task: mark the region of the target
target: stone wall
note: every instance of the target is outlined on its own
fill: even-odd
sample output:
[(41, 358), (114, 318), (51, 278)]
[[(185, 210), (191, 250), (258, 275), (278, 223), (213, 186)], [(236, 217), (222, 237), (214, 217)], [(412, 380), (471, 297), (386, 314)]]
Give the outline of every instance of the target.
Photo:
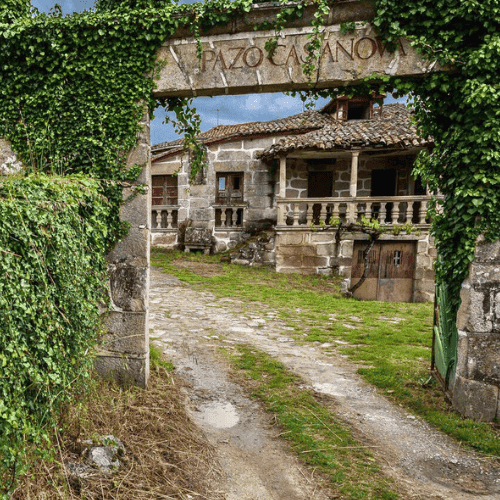
[[(276, 271), (286, 273), (297, 272), (303, 274), (330, 274), (335, 273), (344, 278), (343, 291), (347, 291), (350, 285), (353, 258), (354, 242), (366, 240), (367, 236), (363, 234), (353, 233), (343, 234), (338, 246), (335, 241), (335, 231), (311, 231), (307, 229), (295, 229), (284, 229), (276, 231)], [(420, 235), (396, 235), (388, 234), (381, 236), (379, 241), (416, 241), (416, 254), (415, 271), (413, 285), (413, 302), (426, 302), (434, 300), (434, 272), (433, 265), (436, 255), (434, 240), (429, 234), (425, 233)]]
[(458, 313), (457, 324), (459, 336), (458, 347), (458, 358), (453, 389), (453, 405), (463, 416), (485, 421), (492, 421), (495, 417), (500, 419), (500, 401), (499, 397), (500, 379), (500, 241), (486, 244), (481, 236), (475, 251), (475, 260), (469, 265), (469, 275), (462, 285), (461, 296), (462, 303)]
[[(351, 160), (349, 156), (332, 159), (316, 160), (312, 161), (293, 159), (287, 160), (287, 175), (286, 198), (308, 198), (308, 173), (312, 171), (333, 171), (333, 186), (332, 197), (350, 197), (350, 182)], [(396, 196), (405, 196), (411, 193), (414, 183), (411, 176), (415, 155), (399, 155), (374, 158), (364, 156), (362, 152), (359, 157), (357, 192), (357, 196), (366, 197), (371, 195), (371, 175), (373, 170), (382, 169), (396, 169)]]

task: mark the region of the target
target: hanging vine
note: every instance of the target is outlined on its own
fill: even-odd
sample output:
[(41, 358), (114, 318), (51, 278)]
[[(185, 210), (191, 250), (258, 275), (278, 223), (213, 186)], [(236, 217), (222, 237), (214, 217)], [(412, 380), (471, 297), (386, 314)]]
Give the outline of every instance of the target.
[[(78, 174), (111, 181), (93, 186), (95, 198), (103, 194), (113, 208), (102, 210), (97, 227), (109, 229), (98, 246), (102, 256), (124, 229), (118, 217), (122, 197), (119, 181), (136, 179), (142, 167), (125, 168), (128, 152), (136, 145), (140, 118), (160, 105), (175, 112), (180, 131), (186, 131), (186, 144), (196, 149), (199, 120), (188, 99), (153, 99), (157, 48), (179, 28), (188, 26), (196, 39), (209, 27), (226, 23), (251, 10), (253, 0), (220, 0), (194, 5), (179, 5), (163, 0), (98, 0), (95, 11), (65, 16), (57, 9), (47, 16), (32, 9), (28, 0), (4, 0), (0, 6), (0, 136), (6, 137), (27, 167), (25, 173)], [(373, 23), (387, 42), (395, 44), (399, 37), (407, 37), (418, 52), (451, 68), (451, 72), (431, 73), (421, 78), (403, 78), (373, 75), (361, 86), (317, 91), (314, 86), (324, 20), (329, 11), (329, 2), (318, 0), (304, 71), (310, 81), (310, 88), (301, 94), (304, 99), (350, 93), (393, 91), (411, 96), (421, 135), (434, 137), (435, 147), (431, 154), (419, 158), (417, 170), (434, 190), (438, 189), (446, 196), (441, 216), (432, 208), (433, 228), (440, 257), (437, 267), (437, 279), (448, 284), (456, 309), (459, 304), (459, 290), (473, 256), (476, 238), (483, 233), (488, 240), (500, 239), (500, 85), (500, 5), (498, 0), (377, 0)], [(278, 36), (290, 20), (301, 16), (306, 2), (290, 3), (280, 0), (283, 7), (274, 21), (255, 29), (273, 29)], [(11, 425), (0, 407), (0, 427)], [(7, 456), (3, 462), (8, 466), (16, 463), (16, 456)], [(201, 155), (197, 157), (192, 173), (202, 166)], [(267, 47), (271, 56), (274, 44), (272, 38)], [(55, 188), (43, 187), (47, 193), (59, 192)], [(8, 455), (11, 444), (5, 443), (4, 452)]]

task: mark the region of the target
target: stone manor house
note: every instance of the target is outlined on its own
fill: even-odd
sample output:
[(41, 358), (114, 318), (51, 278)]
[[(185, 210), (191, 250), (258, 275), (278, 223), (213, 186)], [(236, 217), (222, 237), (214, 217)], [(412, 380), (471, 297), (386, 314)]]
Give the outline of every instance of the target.
[(434, 277), (433, 264), (436, 253), (426, 214), (431, 194), (411, 173), (417, 153), (432, 148), (432, 140), (418, 137), (411, 110), (402, 104), (383, 104), (383, 95), (335, 98), (321, 110), (306, 111), (294, 116), (270, 121), (216, 126), (198, 137), (206, 151), (206, 164), (190, 185), (190, 154), (183, 149), (182, 139), (155, 145), (152, 150), (152, 245), (219, 252), (235, 248), (231, 260), (242, 263), (269, 263), (279, 272), (320, 273), (337, 273), (344, 277), (345, 285), (354, 284), (363, 272), (362, 254), (367, 244), (367, 235), (357, 231), (339, 233), (333, 228), (325, 227), (332, 218), (348, 222), (377, 218), (388, 230), (376, 243), (369, 256), (370, 268), (367, 279), (354, 294), (361, 299), (399, 301), (431, 301), (434, 295)]

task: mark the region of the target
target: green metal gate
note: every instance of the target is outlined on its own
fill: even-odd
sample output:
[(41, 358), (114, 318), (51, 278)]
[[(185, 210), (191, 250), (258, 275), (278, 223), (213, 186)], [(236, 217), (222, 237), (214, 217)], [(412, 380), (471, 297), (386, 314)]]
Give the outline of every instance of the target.
[(451, 396), (451, 389), (453, 386), (457, 361), (458, 339), (458, 332), (456, 324), (456, 313), (455, 308), (451, 306), (448, 291), (446, 284), (436, 284), (435, 291), (434, 314), (432, 357), (431, 369), (432, 373), (440, 382), (443, 386), (444, 390)]

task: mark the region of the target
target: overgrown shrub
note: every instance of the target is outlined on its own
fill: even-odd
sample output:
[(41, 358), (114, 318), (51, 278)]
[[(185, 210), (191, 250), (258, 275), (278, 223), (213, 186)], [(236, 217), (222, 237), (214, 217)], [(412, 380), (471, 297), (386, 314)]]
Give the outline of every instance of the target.
[(107, 223), (112, 206), (102, 194), (102, 183), (83, 177), (53, 177), (31, 175), (26, 177), (8, 178), (0, 182), (0, 497), (6, 498), (17, 477), (25, 471), (27, 455), (37, 449), (42, 455), (51, 430), (56, 423), (58, 409), (82, 389), (92, 365), (94, 347), (100, 328), (99, 303), (105, 303), (107, 295), (105, 258), (109, 239)]

